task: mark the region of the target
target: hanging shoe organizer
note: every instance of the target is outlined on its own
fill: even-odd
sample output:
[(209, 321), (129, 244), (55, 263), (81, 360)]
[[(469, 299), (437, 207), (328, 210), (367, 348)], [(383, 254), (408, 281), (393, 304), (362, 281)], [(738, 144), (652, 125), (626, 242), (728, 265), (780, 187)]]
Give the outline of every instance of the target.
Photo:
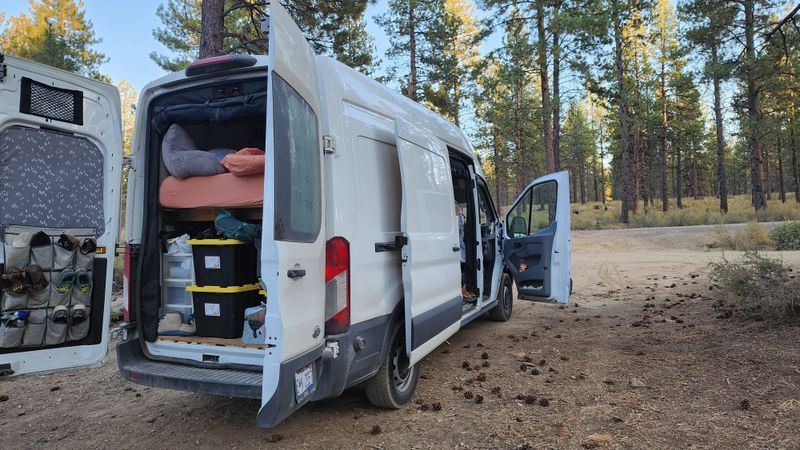
[(0, 300), (0, 348), (35, 347), (51, 346), (84, 339), (89, 334), (94, 264), (96, 249), (96, 230), (91, 228), (56, 229), (21, 226), (7, 226), (3, 233), (3, 249), (4, 253)]

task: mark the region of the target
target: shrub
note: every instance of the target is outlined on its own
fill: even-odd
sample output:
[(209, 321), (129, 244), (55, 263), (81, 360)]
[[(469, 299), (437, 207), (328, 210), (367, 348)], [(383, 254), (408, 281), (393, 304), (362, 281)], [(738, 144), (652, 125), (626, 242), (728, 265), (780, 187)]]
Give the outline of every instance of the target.
[(778, 226), (769, 233), (769, 237), (777, 250), (800, 250), (800, 222), (789, 222)]
[(713, 232), (714, 238), (714, 246), (719, 248), (743, 251), (753, 251), (766, 249), (771, 247), (771, 242), (768, 232), (759, 224), (755, 222), (750, 222), (743, 228), (732, 233), (727, 229), (725, 225), (716, 225)]
[(724, 259), (720, 262), (711, 263), (712, 270), (711, 277), (719, 286), (715, 294), (721, 302), (727, 303), (733, 316), (741, 318), (759, 317), (782, 321), (796, 321), (800, 316), (800, 283), (788, 276), (789, 270), (780, 260), (766, 257), (754, 252), (745, 252), (737, 262)]

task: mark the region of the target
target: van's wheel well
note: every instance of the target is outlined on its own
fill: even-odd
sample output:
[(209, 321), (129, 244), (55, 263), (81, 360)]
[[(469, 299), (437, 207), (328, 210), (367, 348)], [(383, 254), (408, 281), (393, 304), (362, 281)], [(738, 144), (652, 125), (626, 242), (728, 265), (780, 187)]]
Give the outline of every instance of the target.
[(387, 344), (387, 350), (384, 354), (379, 368), (376, 374), (364, 383), (364, 390), (369, 400), (373, 405), (385, 408), (396, 409), (409, 402), (413, 396), (419, 376), (419, 363), (409, 367), (405, 345), (405, 329), (404, 322), (398, 320), (393, 323)]

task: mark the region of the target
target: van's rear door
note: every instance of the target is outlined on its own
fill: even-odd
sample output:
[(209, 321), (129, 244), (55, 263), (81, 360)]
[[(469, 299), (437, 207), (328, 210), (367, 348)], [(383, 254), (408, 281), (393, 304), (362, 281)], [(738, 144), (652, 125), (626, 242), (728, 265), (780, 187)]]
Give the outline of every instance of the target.
[(571, 259), (570, 202), (568, 171), (563, 171), (538, 178), (527, 187), (514, 203), (506, 215), (504, 225), (503, 256), (507, 267), (511, 274), (517, 287), (520, 299), (526, 300), (564, 304), (568, 302), (570, 291)]
[(424, 135), (400, 120), (397, 125), (397, 151), (399, 156), (402, 185), (402, 201), (401, 228), (405, 242), (402, 248), (402, 258), (405, 318), (405, 337), (410, 366), (415, 364), (458, 330), (462, 311), (460, 263), (460, 246), (454, 206), (454, 195), (447, 148), (442, 142), (433, 137)]
[[(35, 275), (34, 265), (42, 267), (45, 277), (52, 281), (47, 287), (3, 292), (0, 305), (0, 375), (19, 374), (97, 364), (107, 355), (115, 248), (119, 226), (122, 150), (120, 102), (117, 90), (112, 86), (37, 63), (0, 55), (0, 208), (0, 240), (4, 240), (0, 267), (8, 279), (14, 278), (12, 266)], [(56, 241), (61, 232), (84, 238), (97, 237), (97, 251), (93, 262), (89, 259), (54, 261), (46, 256), (54, 254), (49, 244), (38, 246), (32, 251), (21, 233), (43, 231)], [(52, 284), (62, 272), (55, 266), (63, 262), (70, 271), (82, 265), (90, 276), (82, 275), (83, 287), (91, 278), (91, 291), (78, 292), (74, 282), (69, 293), (56, 295)], [(52, 323), (53, 313), (57, 305), (67, 305), (68, 323)], [(77, 303), (88, 303), (87, 318), (75, 312)], [(39, 237), (38, 243), (48, 242), (47, 237)]]
[(322, 149), (320, 133), (320, 96), (314, 55), (304, 36), (279, 1), (271, 1), (269, 15), (269, 66), (265, 182), (261, 276), (267, 291), (267, 344), (271, 346), (266, 352), (263, 373), (262, 406), (258, 419), (260, 426), (271, 426), (309, 400), (318, 382), (325, 327), (325, 249), (326, 237), (323, 216), (324, 201), (322, 189)]

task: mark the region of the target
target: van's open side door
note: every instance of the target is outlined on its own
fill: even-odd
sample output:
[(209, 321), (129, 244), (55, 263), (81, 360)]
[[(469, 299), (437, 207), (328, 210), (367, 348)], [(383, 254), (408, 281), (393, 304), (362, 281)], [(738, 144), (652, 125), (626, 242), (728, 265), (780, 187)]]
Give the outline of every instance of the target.
[(568, 171), (562, 171), (539, 178), (529, 185), (518, 198), (505, 216), (504, 229), (503, 254), (506, 266), (511, 273), (518, 290), (519, 299), (566, 304), (570, 293), (571, 260), (570, 203)]
[[(0, 375), (14, 375), (92, 365), (102, 362), (107, 355), (115, 249), (119, 230), (122, 145), (119, 93), (113, 86), (41, 64), (0, 54), (0, 241), (0, 272), (5, 272), (7, 280), (19, 279), (20, 272), (27, 272), (29, 281), (43, 276), (52, 282), (41, 287), (32, 282), (24, 286), (3, 283), (6, 290), (0, 296)], [(76, 253), (60, 252), (66, 256), (55, 263), (53, 242), (63, 233), (77, 237), (81, 242), (96, 237), (97, 252)], [(61, 283), (59, 292), (54, 285), (64, 272), (78, 274), (82, 274), (83, 286), (79, 292), (75, 283)]]
[(263, 371), (262, 404), (257, 421), (259, 426), (271, 427), (310, 400), (318, 383), (325, 332), (325, 232), (322, 163), (323, 154), (320, 133), (320, 93), (314, 55), (303, 34), (278, 0), (271, 0), (269, 11), (269, 65), (265, 179), (261, 276), (267, 291), (267, 346)]
[(401, 229), (403, 233), (402, 261), (405, 316), (405, 337), (410, 366), (415, 364), (458, 330), (462, 311), (459, 238), (454, 207), (454, 196), (447, 147), (436, 138), (424, 135), (401, 122), (397, 123), (397, 151), (399, 156), (402, 185), (402, 200)]

